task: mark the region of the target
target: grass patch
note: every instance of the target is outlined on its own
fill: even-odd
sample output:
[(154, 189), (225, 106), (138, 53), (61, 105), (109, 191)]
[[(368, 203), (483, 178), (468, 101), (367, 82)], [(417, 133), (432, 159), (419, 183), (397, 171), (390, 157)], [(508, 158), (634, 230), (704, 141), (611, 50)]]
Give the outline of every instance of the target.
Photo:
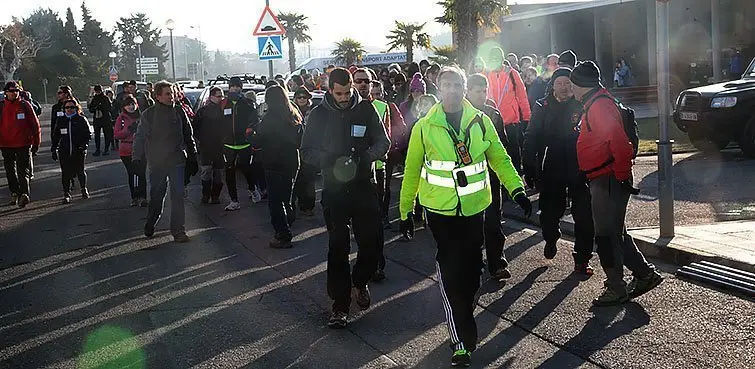
[[(657, 145), (655, 141), (659, 139), (659, 131), (658, 118), (647, 118), (643, 119), (637, 119), (640, 140), (639, 147), (639, 154), (657, 153)], [(687, 134), (679, 130), (669, 117), (669, 128), (670, 138), (675, 141), (673, 148), (673, 152), (684, 152), (694, 150), (696, 150), (689, 140)]]

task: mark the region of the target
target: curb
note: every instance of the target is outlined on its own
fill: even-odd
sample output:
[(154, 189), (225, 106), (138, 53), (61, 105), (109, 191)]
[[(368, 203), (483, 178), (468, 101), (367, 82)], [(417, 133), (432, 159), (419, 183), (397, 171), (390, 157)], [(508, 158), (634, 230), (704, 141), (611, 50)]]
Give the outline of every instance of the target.
[[(679, 266), (683, 266), (695, 262), (706, 261), (742, 270), (755, 273), (755, 265), (723, 256), (706, 252), (692, 248), (680, 245), (672, 244), (670, 239), (662, 238), (655, 240), (649, 237), (632, 234), (638, 249), (647, 257), (658, 259), (664, 262)], [(539, 221), (535, 219), (536, 213), (530, 218), (526, 218), (516, 213), (517, 207), (515, 211), (505, 211), (503, 218), (512, 220), (524, 223), (541, 228)], [(562, 220), (560, 223), (562, 233), (574, 238), (574, 224)], [(630, 235), (633, 229), (629, 229)]]

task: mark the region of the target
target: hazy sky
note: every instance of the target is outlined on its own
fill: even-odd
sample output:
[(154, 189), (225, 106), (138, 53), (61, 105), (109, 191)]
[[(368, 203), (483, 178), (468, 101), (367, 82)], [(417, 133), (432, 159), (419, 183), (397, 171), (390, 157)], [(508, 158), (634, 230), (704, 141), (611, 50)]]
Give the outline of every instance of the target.
[[(147, 13), (155, 25), (163, 26), (167, 19), (172, 18), (176, 23), (175, 35), (186, 35), (197, 38), (197, 29), (190, 29), (191, 25), (201, 25), (202, 39), (210, 50), (217, 49), (239, 52), (256, 51), (256, 42), (251, 33), (265, 5), (264, 0), (185, 1), (167, 0), (87, 0), (87, 5), (106, 28), (113, 29), (117, 19), (130, 13), (143, 12)], [(436, 4), (438, 0), (270, 0), (274, 12), (297, 12), (309, 16), (313, 48), (331, 48), (334, 42), (346, 37), (351, 37), (360, 41), (371, 51), (378, 51), (386, 46), (385, 36), (392, 28), (394, 20), (414, 22), (428, 22), (426, 29), (431, 35), (451, 30), (432, 20), (441, 13), (441, 7)], [(80, 1), (50, 0), (3, 0), (0, 24), (9, 22), (12, 16), (24, 17), (37, 8), (52, 8), (64, 20), (66, 7), (70, 5), (80, 28)], [(563, 2), (558, 0), (519, 0), (518, 3)]]

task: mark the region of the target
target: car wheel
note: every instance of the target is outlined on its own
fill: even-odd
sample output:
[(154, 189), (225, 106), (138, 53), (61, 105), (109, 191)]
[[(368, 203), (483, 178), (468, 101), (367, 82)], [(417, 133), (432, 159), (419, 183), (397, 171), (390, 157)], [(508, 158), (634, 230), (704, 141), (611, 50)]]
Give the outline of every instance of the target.
[(745, 155), (750, 158), (755, 158), (755, 116), (749, 120), (739, 140), (740, 148)]

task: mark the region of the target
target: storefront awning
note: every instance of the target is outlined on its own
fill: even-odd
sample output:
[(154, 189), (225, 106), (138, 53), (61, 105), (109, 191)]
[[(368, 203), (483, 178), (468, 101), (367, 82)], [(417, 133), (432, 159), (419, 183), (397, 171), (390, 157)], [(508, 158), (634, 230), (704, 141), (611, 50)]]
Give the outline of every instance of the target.
[(508, 22), (517, 21), (564, 13), (569, 12), (611, 5), (633, 2), (638, 0), (594, 0), (592, 1), (575, 2), (561, 5), (557, 5), (544, 8), (520, 13), (502, 17), (503, 22)]

